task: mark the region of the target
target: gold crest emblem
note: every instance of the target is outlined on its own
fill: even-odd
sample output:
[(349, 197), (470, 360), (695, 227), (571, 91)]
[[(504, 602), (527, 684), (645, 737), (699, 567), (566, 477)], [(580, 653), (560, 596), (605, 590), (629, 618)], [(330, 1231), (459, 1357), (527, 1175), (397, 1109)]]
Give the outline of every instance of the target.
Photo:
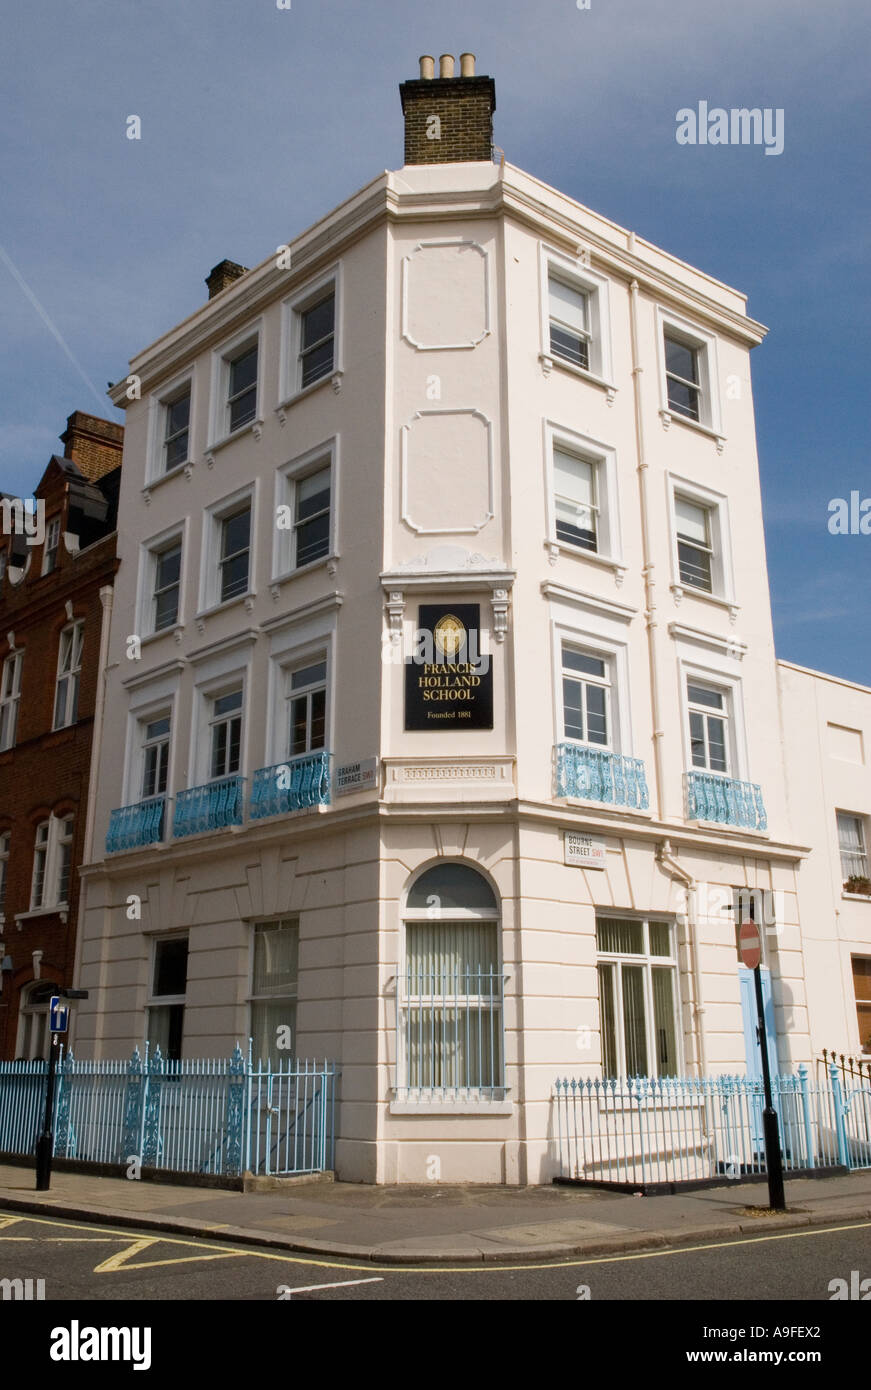
[(454, 660), (466, 641), (466, 630), (462, 622), (454, 614), (446, 614), (438, 622), (433, 630), (433, 640), (443, 659)]

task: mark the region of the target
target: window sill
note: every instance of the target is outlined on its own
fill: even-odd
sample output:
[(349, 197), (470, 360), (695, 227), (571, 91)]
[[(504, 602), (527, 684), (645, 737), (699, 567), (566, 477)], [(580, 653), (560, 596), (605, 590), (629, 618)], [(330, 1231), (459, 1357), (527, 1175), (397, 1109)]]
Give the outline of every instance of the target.
[(622, 583), (623, 578), (628, 568), (627, 564), (616, 558), (607, 556), (600, 553), (554, 539), (550, 539), (543, 542), (547, 551), (550, 564), (555, 565), (560, 555), (576, 559), (587, 560), (601, 567), (612, 571), (615, 575), (618, 585)]
[(568, 374), (586, 382), (606, 392), (607, 404), (612, 405), (616, 395), (617, 388), (611, 383), (594, 373), (579, 367), (554, 354), (539, 352), (539, 360), (543, 373), (547, 377), (555, 367)]
[(64, 725), (49, 731), (42, 736), (40, 743), (41, 748), (49, 747), (67, 741), (73, 736), (77, 722)]
[(179, 623), (175, 623), (159, 630), (145, 634), (140, 640), (140, 645), (142, 648), (155, 643), (164, 638), (172, 636), (177, 643), (181, 642), (184, 630), (184, 624)]
[(308, 385), (292, 393), (279, 403), (275, 411), (281, 425), (285, 424), (287, 411), (298, 402), (329, 383), (331, 384), (335, 393), (339, 394), (342, 388), (344, 372), (341, 368), (336, 368)]
[(339, 555), (332, 553), (294, 569), (273, 577), (270, 581), (270, 592), (273, 600), (277, 600), (282, 585), (300, 576), (308, 574), (325, 567), (330, 577), (334, 577), (337, 571)]
[(494, 1101), (450, 1101), (424, 1100), (412, 1102), (391, 1100), (389, 1104), (389, 1114), (394, 1115), (423, 1115), (442, 1116), (446, 1115), (509, 1116), (514, 1113), (514, 1104), (508, 1100)]
[(68, 921), (69, 903), (60, 903), (29, 910), (15, 915), (14, 920), (19, 927), (24, 922), (47, 916), (59, 916), (64, 923)]
[(625, 817), (629, 816), (653, 821), (654, 815), (653, 810), (618, 803), (570, 796), (565, 797), (554, 799), (565, 803), (568, 808), (582, 808), (599, 813), (605, 812)]
[(255, 439), (259, 442), (264, 421), (261, 415), (252, 420), (228, 434), (212, 442), (207, 446), (204, 456), (207, 465), (210, 469), (214, 464), (214, 455), (231, 443), (237, 441), (247, 435), (253, 433)]
[(194, 467), (194, 463), (191, 459), (177, 465), (163, 473), (155, 475), (147, 480), (141, 491), (146, 504), (150, 503), (152, 491), (163, 484), (182, 475), (189, 479)]
[(841, 896), (844, 900), (871, 903), (871, 895), (847, 892), (842, 890)]
[[(770, 832), (733, 824), (725, 821), (709, 821), (700, 819), (685, 817), (685, 822), (688, 827), (695, 828), (708, 832), (715, 832), (719, 834), (728, 834), (734, 837), (751, 837), (763, 841), (771, 840)], [(726, 774), (711, 773), (706, 771), (706, 775), (716, 776), (720, 775), (729, 780)], [(698, 772), (703, 769), (693, 769)]]
[(214, 605), (195, 614), (195, 621), (198, 633), (202, 635), (205, 630), (206, 619), (210, 618), (241, 604), (245, 605), (246, 612), (250, 613), (253, 609), (256, 591), (250, 590), (246, 594), (242, 594)]
[(722, 454), (725, 446), (725, 436), (713, 429), (708, 425), (702, 422), (693, 420), (667, 408), (661, 407), (659, 413), (663, 428), (666, 432), (672, 423), (677, 423), (705, 436), (715, 442), (718, 454)]
[(687, 584), (677, 583), (671, 583), (670, 588), (676, 605), (679, 605), (684, 597), (700, 600), (721, 608), (727, 610), (732, 621), (736, 620), (741, 609), (734, 599), (706, 591)]

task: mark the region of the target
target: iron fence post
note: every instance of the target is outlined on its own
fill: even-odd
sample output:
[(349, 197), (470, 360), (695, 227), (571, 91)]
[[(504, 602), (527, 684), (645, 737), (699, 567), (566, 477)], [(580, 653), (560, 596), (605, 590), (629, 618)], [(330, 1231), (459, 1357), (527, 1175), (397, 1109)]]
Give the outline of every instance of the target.
[(846, 1135), (844, 1098), (836, 1064), (830, 1064), (830, 1075), (835, 1118), (835, 1124), (838, 1161), (842, 1166), (849, 1167), (849, 1158)]

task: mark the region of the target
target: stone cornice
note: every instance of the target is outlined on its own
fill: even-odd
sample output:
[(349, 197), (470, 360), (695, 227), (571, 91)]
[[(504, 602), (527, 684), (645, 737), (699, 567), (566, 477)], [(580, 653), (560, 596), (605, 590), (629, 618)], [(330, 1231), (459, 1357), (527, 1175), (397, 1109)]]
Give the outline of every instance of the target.
[[(651, 253), (674, 263), (674, 273), (647, 261), (642, 250), (649, 244), (524, 172), (507, 165), (491, 183), (450, 189), (415, 189), (407, 184), (403, 172), (384, 172), (290, 243), (292, 269), (278, 269), (276, 252), (130, 360), (130, 368), (147, 392), (202, 350), (221, 341), (272, 302), (290, 294), (362, 235), (382, 222), (427, 221), (507, 215), (529, 227), (537, 235), (575, 254), (586, 249), (600, 269), (626, 282), (636, 281), (644, 292), (664, 303), (679, 307), (715, 329), (753, 346), (765, 337), (766, 327), (680, 280), (682, 262), (650, 244)], [(123, 378), (108, 394), (118, 408), (127, 406), (127, 384)], [(729, 290), (703, 272), (687, 266), (695, 280)], [(616, 239), (625, 239), (625, 249)]]

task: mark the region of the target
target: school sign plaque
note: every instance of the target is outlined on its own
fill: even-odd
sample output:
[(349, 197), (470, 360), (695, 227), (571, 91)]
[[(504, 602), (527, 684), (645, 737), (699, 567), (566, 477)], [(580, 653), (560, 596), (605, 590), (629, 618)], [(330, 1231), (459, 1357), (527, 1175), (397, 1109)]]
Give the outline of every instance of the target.
[(493, 686), (491, 657), (482, 652), (479, 604), (420, 604), (417, 631), (413, 652), (405, 661), (405, 730), (460, 729), (493, 729)]

